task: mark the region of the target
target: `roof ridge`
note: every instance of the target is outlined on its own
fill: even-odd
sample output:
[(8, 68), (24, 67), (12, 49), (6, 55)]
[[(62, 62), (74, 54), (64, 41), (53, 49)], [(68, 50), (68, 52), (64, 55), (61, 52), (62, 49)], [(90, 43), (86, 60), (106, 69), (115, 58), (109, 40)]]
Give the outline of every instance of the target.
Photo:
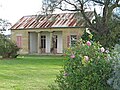
[[(50, 15), (54, 15), (67, 14), (74, 14), (78, 12), (64, 12), (62, 13), (57, 13), (47, 14)], [(22, 16), (24, 17), (28, 17), (35, 16), (39, 16), (40, 15), (41, 16), (45, 16), (47, 15), (40, 14), (38, 15), (28, 15)]]
[[(47, 14), (50, 15), (54, 15), (67, 14), (74, 14), (78, 12), (64, 12), (62, 13), (57, 13)], [(42, 14), (37, 15), (38, 14), (34, 15), (26, 15), (22, 17), (27, 17), (36, 16), (40, 16), (38, 15), (43, 16), (47, 16)], [(87, 11), (84, 13), (89, 13), (94, 11)], [(81, 12), (80, 11), (80, 13), (81, 13)]]

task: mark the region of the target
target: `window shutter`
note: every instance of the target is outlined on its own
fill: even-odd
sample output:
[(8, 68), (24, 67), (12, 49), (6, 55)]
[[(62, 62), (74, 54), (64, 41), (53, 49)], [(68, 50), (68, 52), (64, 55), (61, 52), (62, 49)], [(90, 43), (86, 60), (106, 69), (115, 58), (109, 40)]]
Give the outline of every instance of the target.
[(67, 47), (70, 47), (70, 36), (67, 36)]
[(22, 46), (22, 36), (17, 36), (17, 38), (16, 43), (19, 48), (23, 47)]

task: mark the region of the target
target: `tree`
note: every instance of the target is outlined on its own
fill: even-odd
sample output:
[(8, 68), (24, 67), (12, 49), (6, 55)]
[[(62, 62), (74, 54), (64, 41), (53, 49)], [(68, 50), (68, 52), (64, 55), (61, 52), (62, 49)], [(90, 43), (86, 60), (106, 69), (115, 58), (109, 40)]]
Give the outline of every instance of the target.
[(12, 40), (7, 39), (4, 35), (0, 34), (0, 54), (2, 57), (3, 58), (16, 58), (18, 56), (17, 51), (19, 51), (19, 49), (16, 44), (11, 41)]
[[(120, 40), (119, 24), (120, 26), (120, 14), (119, 16), (118, 12), (120, 12), (120, 0), (43, 0), (43, 9), (46, 13), (46, 11), (50, 13), (52, 13), (55, 9), (59, 9), (63, 11), (67, 11), (80, 12), (83, 16), (83, 17), (85, 20), (87, 24), (87, 26), (85, 27), (89, 28), (89, 30), (93, 32), (95, 36), (97, 36), (98, 37), (94, 40), (99, 40), (102, 45), (106, 47), (109, 47), (114, 46), (115, 42), (120, 43), (119, 38)], [(85, 13), (88, 8), (90, 8), (88, 9), (94, 8), (94, 14), (95, 18), (92, 23), (88, 16), (87, 18)], [(97, 6), (101, 6), (101, 14), (98, 14), (95, 8)], [(113, 44), (111, 46), (111, 40)], [(115, 36), (110, 36), (113, 35)], [(115, 13), (116, 11), (117, 13)]]
[(2, 35), (4, 30), (5, 32), (11, 25), (11, 23), (10, 22), (6, 20), (0, 19), (0, 28)]

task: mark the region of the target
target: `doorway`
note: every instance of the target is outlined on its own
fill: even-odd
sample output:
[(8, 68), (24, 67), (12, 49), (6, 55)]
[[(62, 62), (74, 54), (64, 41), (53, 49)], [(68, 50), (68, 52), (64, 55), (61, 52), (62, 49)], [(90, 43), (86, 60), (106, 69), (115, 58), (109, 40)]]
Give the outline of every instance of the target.
[(41, 53), (46, 53), (46, 37), (47, 36), (43, 35), (41, 37)]
[(58, 39), (57, 35), (53, 35), (52, 40), (53, 45), (52, 49), (52, 53), (56, 54), (57, 52), (57, 46), (58, 40), (56, 39)]

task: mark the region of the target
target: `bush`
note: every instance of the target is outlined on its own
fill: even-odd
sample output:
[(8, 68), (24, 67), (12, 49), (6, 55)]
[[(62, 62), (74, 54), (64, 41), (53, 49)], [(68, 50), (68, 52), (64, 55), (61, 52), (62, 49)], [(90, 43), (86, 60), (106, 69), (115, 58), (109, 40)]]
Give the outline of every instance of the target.
[(114, 49), (109, 56), (109, 59), (113, 61), (112, 66), (114, 70), (113, 70), (111, 78), (108, 80), (108, 84), (112, 85), (110, 86), (112, 87), (116, 90), (120, 90), (120, 45), (116, 44), (114, 48)]
[(82, 40), (81, 40), (77, 42), (76, 46), (72, 47), (67, 49), (65, 55), (65, 63), (64, 68), (57, 77), (56, 81), (60, 90), (112, 90), (112, 88), (108, 85), (107, 80), (110, 78), (111, 70), (112, 72), (111, 63), (108, 59), (107, 61), (107, 55), (108, 51), (103, 48), (100, 44), (95, 42), (89, 41), (86, 42)]
[(0, 54), (2, 57), (3, 58), (16, 58), (18, 56), (17, 51), (19, 51), (19, 49), (16, 44), (12, 42), (12, 41), (8, 39), (3, 35), (0, 34)]

